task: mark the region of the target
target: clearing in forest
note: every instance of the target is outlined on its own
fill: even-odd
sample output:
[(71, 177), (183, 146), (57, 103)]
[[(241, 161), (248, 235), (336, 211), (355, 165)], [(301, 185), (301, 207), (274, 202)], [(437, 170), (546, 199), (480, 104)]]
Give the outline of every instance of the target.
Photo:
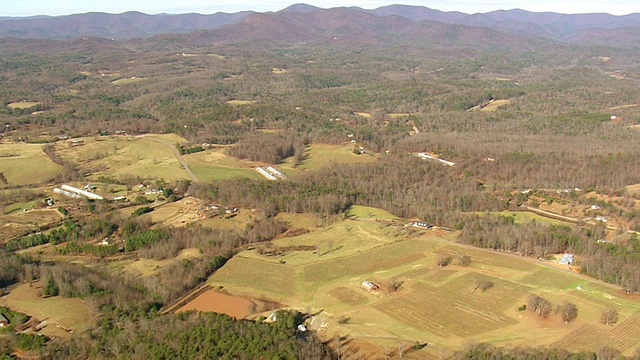
[(253, 100), (230, 100), (226, 102), (231, 105), (249, 105), (255, 103), (255, 101)]
[(147, 78), (141, 77), (129, 77), (131, 78), (126, 78), (115, 80), (111, 82), (114, 85), (123, 85), (130, 84), (134, 83), (148, 80)]
[(47, 326), (43, 328), (42, 333), (50, 337), (55, 336), (69, 338), (74, 333), (79, 333), (92, 327), (96, 321), (96, 315), (82, 299), (76, 298), (66, 298), (59, 296), (43, 298), (39, 296), (42, 286), (40, 282), (35, 282), (31, 284), (22, 284), (15, 287), (10, 290), (9, 294), (3, 297), (4, 305), (16, 311), (24, 313), (31, 316), (40, 321), (46, 321)]
[(369, 119), (373, 116), (369, 113), (365, 112), (360, 112), (354, 111), (353, 114), (361, 117)]
[(510, 100), (506, 99), (502, 99), (504, 100), (494, 100), (492, 101), (487, 105), (481, 108), (480, 111), (487, 112), (494, 112), (498, 110), (498, 108), (506, 105), (510, 104)]
[(348, 164), (361, 163), (368, 163), (376, 161), (375, 157), (368, 154), (355, 155), (353, 151), (353, 144), (341, 145), (319, 144), (311, 144), (307, 149), (305, 154), (306, 158), (298, 168), (301, 170), (316, 170), (324, 166), (342, 163)]
[(28, 109), (36, 106), (41, 104), (40, 102), (22, 101), (21, 102), (17, 102), (9, 103), (6, 107), (13, 109)]

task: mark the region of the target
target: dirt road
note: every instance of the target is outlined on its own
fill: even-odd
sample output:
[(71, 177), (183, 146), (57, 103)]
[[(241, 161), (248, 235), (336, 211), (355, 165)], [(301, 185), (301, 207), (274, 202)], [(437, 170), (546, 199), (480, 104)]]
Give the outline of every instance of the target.
[(145, 136), (144, 138), (148, 140), (158, 142), (163, 144), (167, 146), (171, 149), (178, 161), (181, 166), (187, 173), (193, 182), (199, 182), (198, 178), (195, 175), (191, 170), (186, 162), (174, 144), (172, 144), (164, 140), (159, 139)]

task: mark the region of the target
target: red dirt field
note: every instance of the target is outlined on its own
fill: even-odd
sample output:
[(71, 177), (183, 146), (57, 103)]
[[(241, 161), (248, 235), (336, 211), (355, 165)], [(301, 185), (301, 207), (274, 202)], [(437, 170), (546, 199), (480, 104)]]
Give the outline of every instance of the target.
[(237, 318), (244, 318), (252, 314), (256, 306), (256, 304), (246, 298), (235, 296), (225, 294), (215, 290), (209, 290), (194, 299), (175, 312), (178, 313), (193, 310), (204, 312), (211, 312), (222, 313)]

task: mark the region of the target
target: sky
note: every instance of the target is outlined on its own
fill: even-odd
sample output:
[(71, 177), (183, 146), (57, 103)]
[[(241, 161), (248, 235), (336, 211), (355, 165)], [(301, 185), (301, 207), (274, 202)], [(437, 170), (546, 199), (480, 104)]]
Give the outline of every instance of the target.
[(92, 12), (120, 13), (128, 11), (138, 11), (149, 14), (168, 13), (185, 13), (194, 12), (204, 14), (212, 14), (218, 12), (236, 12), (246, 10), (251, 10), (260, 12), (277, 11), (297, 2), (301, 2), (321, 8), (327, 8), (345, 6), (356, 6), (367, 9), (374, 9), (378, 7), (393, 4), (418, 5), (444, 11), (458, 11), (470, 14), (479, 12), (483, 13), (496, 10), (521, 9), (536, 12), (546, 11), (571, 14), (604, 12), (615, 15), (622, 15), (640, 12), (640, 2), (636, 0), (476, 0), (397, 0), (393, 1), (377, 0), (274, 0), (171, 0), (0, 0), (0, 16), (66, 15), (79, 13)]

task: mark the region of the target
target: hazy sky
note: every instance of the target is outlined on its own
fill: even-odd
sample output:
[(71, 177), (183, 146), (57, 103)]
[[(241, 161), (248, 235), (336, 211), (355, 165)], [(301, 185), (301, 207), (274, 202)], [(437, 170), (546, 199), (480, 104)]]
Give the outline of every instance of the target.
[(443, 11), (459, 11), (467, 13), (487, 12), (500, 9), (512, 9), (517, 8), (535, 12), (584, 13), (604, 12), (616, 15), (622, 15), (631, 13), (640, 12), (640, 2), (636, 0), (481, 0), (397, 0), (393, 1), (375, 0), (311, 0), (307, 1), (293, 0), (289, 1), (283, 0), (248, 0), (242, 1), (232, 0), (48, 0), (0, 0), (0, 16), (62, 15), (89, 12), (98, 12), (119, 13), (134, 10), (150, 14), (165, 13), (178, 13), (195, 12), (205, 14), (210, 14), (218, 12), (235, 12), (243, 10), (252, 10), (261, 12), (270, 11), (277, 11), (297, 2), (301, 2), (323, 8), (346, 6), (355, 6), (370, 9), (392, 4), (419, 5)]

